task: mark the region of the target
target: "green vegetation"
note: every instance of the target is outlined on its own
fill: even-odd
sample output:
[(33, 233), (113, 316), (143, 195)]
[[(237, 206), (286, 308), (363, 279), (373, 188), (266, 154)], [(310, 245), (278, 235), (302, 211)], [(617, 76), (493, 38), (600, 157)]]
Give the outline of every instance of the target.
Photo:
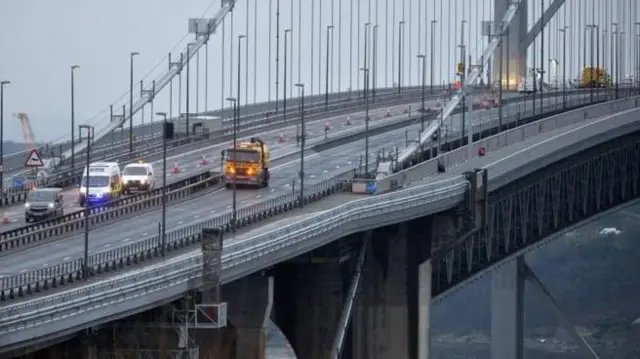
[[(640, 315), (640, 307), (636, 304), (640, 298), (640, 276), (635, 275), (640, 267), (640, 242), (636, 237), (640, 230), (640, 204), (593, 223), (588, 224), (541, 249), (527, 256), (527, 261), (572, 321), (596, 338), (626, 331), (630, 323)], [(488, 333), (490, 326), (490, 275), (471, 284), (434, 306), (432, 316), (433, 335), (453, 334), (462, 335), (479, 332)], [(526, 333), (531, 336), (553, 336), (559, 325), (548, 305), (528, 282), (525, 291), (525, 313)], [(614, 227), (622, 231), (619, 235), (602, 235), (598, 232), (604, 227)]]

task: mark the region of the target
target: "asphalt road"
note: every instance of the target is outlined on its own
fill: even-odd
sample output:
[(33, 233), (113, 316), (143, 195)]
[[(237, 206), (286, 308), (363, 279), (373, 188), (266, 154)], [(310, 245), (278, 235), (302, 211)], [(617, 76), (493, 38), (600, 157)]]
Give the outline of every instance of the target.
[[(79, 234), (13, 254), (2, 259), (3, 265), (0, 273), (0, 277), (22, 273), (75, 259), (82, 256), (84, 234)], [(157, 210), (137, 215), (127, 220), (119, 221), (91, 232), (89, 253), (96, 253), (131, 244), (156, 234), (161, 211)], [(329, 152), (317, 153), (309, 152), (305, 157), (305, 189), (358, 165), (364, 149), (364, 139), (337, 147)], [(221, 189), (200, 197), (167, 208), (167, 228), (172, 231), (231, 211), (231, 190)], [(292, 160), (271, 168), (272, 180), (269, 188), (258, 190), (237, 190), (237, 204), (238, 210), (292, 191), (292, 183), (297, 177), (299, 169), (299, 160)], [(400, 129), (370, 137), (370, 153), (374, 154), (382, 149), (389, 150), (397, 146), (404, 149), (405, 139), (405, 129)], [(496, 117), (497, 110), (480, 110), (471, 112), (469, 121), (475, 124), (486, 122)], [(507, 116), (520, 110), (526, 105), (520, 104), (503, 106), (503, 113)], [(450, 127), (455, 131), (460, 128), (460, 115), (451, 117)], [(285, 142), (280, 148), (274, 148), (274, 156), (278, 156), (278, 151), (286, 151), (288, 146), (296, 146)], [(417, 123), (409, 127), (409, 132), (416, 132), (421, 126)], [(555, 99), (546, 99), (546, 103), (555, 102)], [(531, 107), (530, 100), (526, 106)]]
[[(167, 158), (167, 183), (172, 183), (208, 170), (220, 170), (221, 161), (220, 156), (222, 150), (230, 147), (232, 142), (228, 141), (223, 143), (205, 147), (179, 154)], [(331, 128), (327, 133), (328, 139), (354, 132), (361, 132), (364, 128), (365, 112), (358, 112), (348, 116), (351, 125), (347, 124), (347, 116), (336, 116), (306, 124), (307, 134), (307, 145), (311, 146), (324, 141), (325, 134), (324, 129), (327, 125)], [(283, 155), (293, 151), (297, 151), (296, 140), (296, 126), (290, 126), (282, 129), (266, 132), (260, 137), (268, 143), (273, 152), (272, 157)], [(9, 223), (0, 223), (0, 231), (8, 231), (25, 226), (24, 215), (24, 204), (8, 207), (1, 214), (7, 217)], [(387, 109), (370, 111), (370, 116), (372, 120), (370, 124), (373, 128), (379, 123), (388, 123), (402, 119), (408, 116), (402, 112), (408, 105), (400, 105), (388, 109), (394, 115), (388, 119), (384, 117)], [(68, 188), (63, 193), (65, 214), (83, 209), (78, 204), (78, 188)], [(162, 160), (153, 161), (156, 177), (156, 184), (161, 186), (163, 169)], [(436, 106), (435, 101), (428, 101), (425, 106)], [(238, 140), (248, 140), (250, 137), (242, 137)], [(411, 104), (412, 108), (418, 108), (416, 104)], [(178, 171), (174, 172), (177, 167)]]

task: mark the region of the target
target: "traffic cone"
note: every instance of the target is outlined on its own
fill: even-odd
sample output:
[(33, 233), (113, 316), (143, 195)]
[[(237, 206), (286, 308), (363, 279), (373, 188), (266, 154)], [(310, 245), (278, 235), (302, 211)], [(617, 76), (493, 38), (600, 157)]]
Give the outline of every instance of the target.
[(208, 165), (209, 163), (210, 162), (206, 159), (205, 155), (203, 155), (199, 163), (202, 166)]
[(325, 128), (326, 130), (330, 130), (334, 128), (333, 127), (330, 123), (327, 122)]
[(284, 143), (286, 141), (283, 134), (281, 133), (278, 137), (278, 143)]
[(174, 165), (173, 169), (172, 167), (172, 173), (176, 174), (181, 172), (181, 170), (178, 163), (176, 162)]
[(390, 109), (388, 107), (385, 112), (385, 117), (387, 117), (387, 118), (392, 116), (392, 113)]
[(5, 224), (6, 224), (10, 223), (10, 219), (9, 218), (7, 212), (4, 212), (2, 219), (2, 223)]
[(409, 106), (407, 108), (406, 106), (403, 110), (403, 113), (406, 114), (410, 114), (411, 111), (411, 107)]
[(350, 116), (347, 116), (346, 119), (345, 125), (348, 125), (349, 126), (353, 124), (350, 118)]

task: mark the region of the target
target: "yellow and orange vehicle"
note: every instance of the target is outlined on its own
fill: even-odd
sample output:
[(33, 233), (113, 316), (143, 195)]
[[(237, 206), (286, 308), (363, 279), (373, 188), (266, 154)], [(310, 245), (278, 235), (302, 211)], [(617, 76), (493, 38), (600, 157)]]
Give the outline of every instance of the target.
[(225, 164), (224, 169), (226, 188), (231, 188), (233, 184), (250, 186), (260, 188), (268, 187), (270, 176), (269, 172), (270, 160), (270, 151), (268, 145), (264, 143), (261, 139), (255, 137), (246, 142), (241, 142), (237, 144), (235, 148), (229, 148), (224, 151)]

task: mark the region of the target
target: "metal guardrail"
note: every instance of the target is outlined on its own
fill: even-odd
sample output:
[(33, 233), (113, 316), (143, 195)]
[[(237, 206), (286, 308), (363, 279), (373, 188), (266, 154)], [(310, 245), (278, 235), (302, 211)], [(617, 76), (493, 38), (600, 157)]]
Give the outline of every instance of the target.
[[(17, 298), (48, 290), (82, 278), (83, 259), (78, 259), (44, 268), (36, 271), (0, 279), (0, 301)], [(104, 252), (94, 254), (89, 256), (88, 263), (92, 275), (130, 266), (161, 255), (162, 251), (162, 242), (160, 236), (156, 235), (145, 240)], [(252, 206), (238, 209), (237, 214), (237, 226), (241, 228), (257, 222), (266, 218), (290, 211), (300, 206), (299, 195), (289, 193)], [(178, 249), (193, 241), (197, 231), (202, 229), (205, 224), (222, 228), (227, 232), (231, 230), (231, 212), (202, 223), (168, 232), (166, 236), (166, 251), (170, 252)], [(349, 190), (345, 180), (349, 180), (355, 176), (357, 170), (353, 169), (336, 177), (317, 184), (307, 189), (304, 198), (304, 204), (315, 202), (332, 194)]]
[[(584, 103), (579, 108), (558, 114), (548, 118), (511, 129), (500, 134), (477, 140), (473, 143), (476, 148), (483, 147), (488, 154), (494, 151), (520, 141), (557, 128), (563, 127), (589, 119), (594, 119), (612, 113), (638, 106), (638, 97), (633, 97), (613, 101), (609, 101), (594, 105), (584, 106), (586, 99), (579, 101)], [(375, 181), (375, 194), (384, 193), (438, 174), (438, 160), (447, 168), (451, 168), (469, 160), (469, 150), (465, 147), (444, 153), (440, 159), (436, 158), (430, 159), (422, 163), (379, 180)], [(561, 109), (562, 104), (557, 105), (551, 105), (551, 113)], [(367, 184), (361, 186), (360, 194), (365, 192), (361, 191)], [(472, 154), (477, 158), (477, 151)]]
[[(175, 242), (173, 237), (167, 244), (180, 252), (162, 261), (153, 261), (141, 269), (87, 283), (80, 287), (70, 288), (61, 293), (20, 302), (8, 303), (0, 308), (0, 333), (15, 334), (9, 341), (18, 342), (18, 336), (34, 339), (36, 331), (41, 336), (56, 331), (65, 330), (87, 323), (86, 313), (94, 313), (97, 308), (102, 317), (91, 316), (91, 320), (105, 321), (110, 315), (121, 314), (125, 307), (132, 309), (139, 308), (149, 303), (147, 298), (176, 298), (185, 290), (198, 288), (202, 258), (201, 250), (196, 246), (188, 247), (199, 241), (199, 235), (185, 232), (185, 236)], [(366, 196), (328, 210), (322, 210), (320, 216), (304, 218), (296, 222), (256, 236), (244, 236), (225, 244), (225, 250), (222, 256), (222, 267), (221, 280), (225, 283), (322, 244), (324, 239), (333, 240), (347, 233), (354, 233), (368, 228), (387, 225), (396, 221), (425, 216), (457, 204), (463, 198), (469, 184), (461, 175), (447, 180), (414, 186), (395, 192), (373, 197)], [(599, 122), (610, 137), (616, 135), (618, 123)], [(557, 152), (566, 139), (562, 139), (538, 156), (545, 156)], [(584, 136), (580, 133), (569, 132), (570, 142), (581, 142)], [(151, 254), (144, 257), (144, 261), (154, 256), (154, 249), (149, 249)], [(203, 223), (199, 228), (213, 226), (217, 223)], [(633, 123), (634, 119), (628, 119), (623, 123)], [(116, 307), (109, 303), (120, 303)], [(94, 311), (83, 310), (91, 307)], [(536, 162), (530, 158), (529, 164)], [(64, 277), (65, 285), (69, 277)], [(115, 268), (112, 263), (108, 269)], [(264, 238), (268, 234), (272, 239)]]
[[(73, 280), (81, 274), (83, 260), (79, 259), (72, 263), (66, 263), (39, 270), (30, 276), (34, 272), (2, 279), (0, 298), (10, 299), (31, 293), (44, 287), (48, 288), (54, 283), (59, 284), (60, 280)], [(154, 243), (152, 238), (132, 245), (93, 255), (100, 258), (89, 262), (94, 268), (96, 273), (130, 266), (146, 259), (155, 257), (162, 253), (162, 249), (159, 245), (158, 238)], [(288, 194), (250, 207), (241, 209), (238, 213), (239, 225), (244, 226), (254, 223), (277, 214), (283, 213), (296, 207), (298, 202), (295, 194)], [(171, 233), (181, 233), (185, 238), (194, 235), (199, 235), (199, 231), (206, 225), (220, 226), (229, 231), (230, 213), (210, 221), (187, 227)], [(339, 192), (351, 192), (356, 176), (354, 170), (343, 174), (341, 178), (333, 178), (323, 182), (321, 184), (332, 183), (335, 189), (332, 193)], [(326, 192), (321, 192), (321, 196), (317, 198), (317, 186), (309, 192), (309, 201), (313, 201), (326, 196)], [(180, 241), (168, 242), (166, 243), (177, 243), (177, 247), (167, 249), (177, 249), (195, 241), (193, 238)], [(52, 273), (52, 277), (43, 276), (43, 273)], [(336, 181), (340, 182), (340, 186), (336, 185)], [(455, 144), (455, 139), (450, 142)], [(108, 262), (108, 266), (103, 266)]]

